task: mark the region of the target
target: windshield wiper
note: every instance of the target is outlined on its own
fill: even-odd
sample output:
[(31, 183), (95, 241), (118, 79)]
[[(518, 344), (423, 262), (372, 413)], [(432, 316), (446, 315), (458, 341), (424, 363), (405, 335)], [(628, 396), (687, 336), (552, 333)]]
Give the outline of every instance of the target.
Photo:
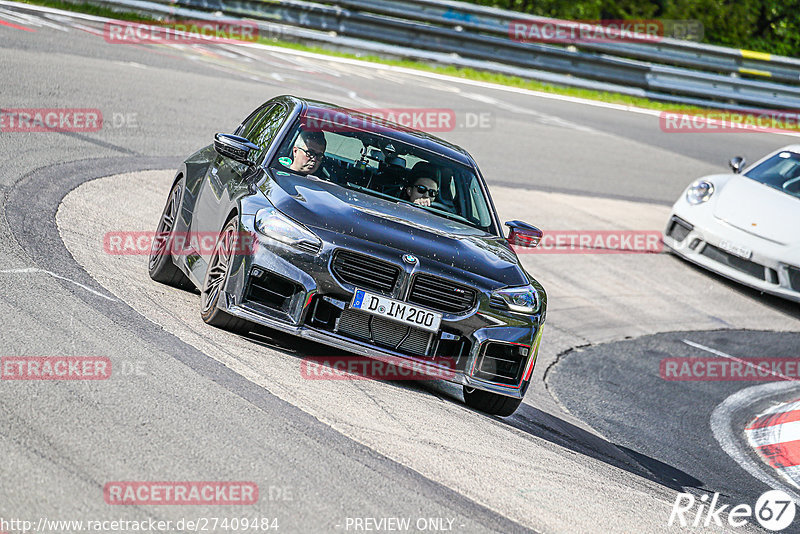
[(354, 190), (382, 198), (390, 201), (397, 202), (400, 200), (393, 196), (361, 186), (354, 184), (350, 182), (347, 182), (347, 187)]
[(448, 212), (437, 208), (432, 207), (420, 206), (426, 209), (430, 210), (439, 215), (449, 219), (467, 224), (469, 226), (477, 228), (476, 226), (467, 219), (459, 215)]
[(464, 223), (473, 228), (479, 228), (467, 219), (459, 215), (437, 208), (430, 206), (425, 206), (419, 205), (407, 200), (400, 199), (400, 201), (418, 208), (422, 208), (433, 212), (436, 214), (449, 219)]
[(438, 215), (467, 225), (473, 228), (481, 228), (476, 226), (467, 219), (459, 215), (430, 206), (422, 206), (406, 200), (389, 195), (349, 182), (347, 182), (347, 187), (358, 191), (395, 202), (395, 203), (400, 202), (431, 211)]

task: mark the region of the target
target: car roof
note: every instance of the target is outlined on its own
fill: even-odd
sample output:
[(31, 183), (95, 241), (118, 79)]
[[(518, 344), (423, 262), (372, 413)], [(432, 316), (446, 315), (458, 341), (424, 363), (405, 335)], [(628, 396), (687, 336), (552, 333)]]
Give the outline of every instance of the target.
[(300, 115), (323, 118), (342, 114), (354, 122), (348, 124), (358, 124), (359, 129), (390, 137), (400, 142), (416, 146), (447, 157), (470, 167), (475, 167), (475, 163), (469, 154), (462, 148), (452, 143), (424, 132), (413, 129), (369, 114), (367, 110), (359, 111), (316, 100), (302, 98), (286, 95), (273, 100), (280, 99), (295, 106), (301, 106)]

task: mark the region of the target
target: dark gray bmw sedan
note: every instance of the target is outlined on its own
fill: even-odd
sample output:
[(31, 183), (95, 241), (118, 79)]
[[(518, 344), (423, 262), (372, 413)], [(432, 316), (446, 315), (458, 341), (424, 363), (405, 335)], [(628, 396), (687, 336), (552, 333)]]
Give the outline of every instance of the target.
[(510, 234), (506, 237), (478, 167), (468, 152), (443, 140), (366, 114), (315, 101), (283, 95), (266, 102), (245, 119), (233, 134), (216, 134), (214, 143), (190, 156), (178, 171), (158, 226), (149, 262), (150, 277), (159, 282), (201, 291), (201, 316), (209, 324), (241, 333), (258, 324), (398, 366), (420, 370), (463, 386), (465, 402), (480, 411), (505, 416), (512, 414), (521, 402), (531, 378), (545, 321), (546, 295), (541, 285), (523, 269), (512, 246), (535, 247), (543, 235), (538, 229), (520, 221), (506, 222)]

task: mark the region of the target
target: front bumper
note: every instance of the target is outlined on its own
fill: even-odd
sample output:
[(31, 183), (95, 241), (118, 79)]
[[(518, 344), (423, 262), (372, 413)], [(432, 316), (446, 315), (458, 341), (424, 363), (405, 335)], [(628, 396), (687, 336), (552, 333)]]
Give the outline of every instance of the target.
[[(401, 257), (402, 251), (387, 251), (387, 246), (357, 241), (348, 236), (337, 235), (336, 246), (326, 241), (318, 254), (301, 251), (263, 237), (252, 230), (252, 218), (243, 217), (241, 231), (250, 231), (260, 244), (252, 255), (237, 256), (230, 267), (228, 278), (219, 306), (228, 313), (255, 323), (341, 350), (393, 364), (417, 372), (427, 372), (434, 376), (449, 376), (446, 381), (515, 398), (522, 398), (528, 387), (537, 355), (543, 326), (546, 301), (537, 315), (529, 316), (500, 311), (489, 306), (489, 292), (478, 291), (477, 304), (469, 312), (458, 314), (443, 313), (441, 329), (430, 337), (424, 354), (414, 354), (374, 342), (371, 325), (369, 339), (358, 338), (339, 330), (340, 321), (352, 298), (355, 287), (342, 282), (332, 274), (330, 267), (333, 250), (342, 248), (376, 256)], [(267, 303), (254, 297), (253, 284), (265, 278), (278, 284), (270, 284), (281, 296)], [(320, 321), (316, 314), (319, 305), (342, 315), (327, 322)], [(492, 381), (497, 365), (510, 367), (514, 379), (503, 376)], [(422, 271), (415, 267), (402, 271), (398, 285), (404, 284), (402, 278)], [(507, 364), (508, 355), (516, 361)]]
[[(725, 277), (766, 293), (800, 302), (800, 261), (791, 261), (788, 247), (758, 237), (733, 226), (705, 212), (676, 205), (670, 216), (664, 236), (664, 244), (676, 254), (687, 260)], [(742, 258), (726, 250), (722, 242), (740, 245), (752, 251), (750, 258)]]

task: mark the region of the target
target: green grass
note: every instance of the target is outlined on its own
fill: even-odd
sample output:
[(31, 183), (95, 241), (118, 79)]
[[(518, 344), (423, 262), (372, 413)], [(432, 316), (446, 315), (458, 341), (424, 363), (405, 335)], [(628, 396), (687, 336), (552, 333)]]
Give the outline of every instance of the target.
[[(513, 76), (468, 68), (435, 65), (419, 61), (388, 59), (372, 55), (364, 55), (340, 52), (316, 46), (263, 38), (258, 39), (263, 44), (333, 56), (402, 67), (478, 81), (566, 96), (600, 101), (608, 103), (665, 111), (698, 111), (704, 108), (662, 102), (615, 93), (554, 85)], [(159, 19), (138, 13), (117, 11), (110, 8), (86, 3), (75, 3), (62, 0), (19, 0), (26, 3), (130, 21), (152, 22)]]
[(117, 11), (108, 7), (95, 5), (85, 2), (79, 3), (60, 0), (14, 0), (23, 3), (55, 8), (63, 10), (83, 13), (102, 17), (113, 18), (122, 20), (144, 22), (152, 22), (158, 19), (142, 14), (130, 12)]

